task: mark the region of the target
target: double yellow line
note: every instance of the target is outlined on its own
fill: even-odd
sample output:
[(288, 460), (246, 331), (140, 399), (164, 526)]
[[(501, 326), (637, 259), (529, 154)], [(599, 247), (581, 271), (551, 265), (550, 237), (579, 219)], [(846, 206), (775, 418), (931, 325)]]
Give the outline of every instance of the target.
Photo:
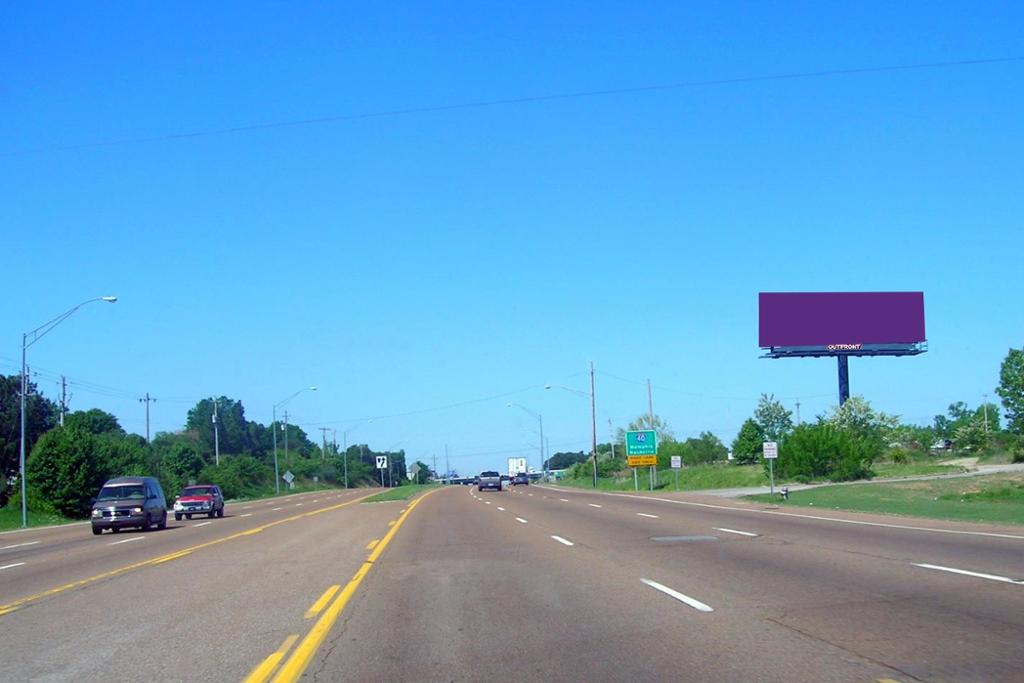
[(134, 570), (156, 565), (184, 557), (195, 551), (254, 534), (281, 524), (345, 507), (358, 502), (375, 494), (369, 494), (345, 502), (271, 522), (265, 525), (175, 551), (147, 560), (135, 563), (39, 592), (0, 606), (0, 616), (10, 613), (30, 603), (74, 589), (117, 576)]
[[(374, 544), (368, 557), (350, 580), (322, 614), (273, 678), (272, 683), (289, 683), (298, 680), (310, 663), (345, 607), (399, 529), (418, 504), (424, 499), (439, 489), (434, 489), (422, 495), (412, 502), (393, 524), (385, 535), (378, 543)], [(263, 683), (271, 676), (298, 636), (288, 636), (279, 648), (265, 659), (249, 674), (244, 683)], [(313, 607), (322, 606), (321, 602), (329, 595), (333, 595), (333, 591), (329, 590)]]

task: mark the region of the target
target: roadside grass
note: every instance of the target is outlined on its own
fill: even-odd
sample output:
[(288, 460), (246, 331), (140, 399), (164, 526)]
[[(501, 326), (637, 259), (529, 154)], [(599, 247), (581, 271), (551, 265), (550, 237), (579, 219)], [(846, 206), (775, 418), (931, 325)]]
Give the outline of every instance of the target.
[(967, 468), (955, 465), (946, 465), (920, 462), (898, 463), (883, 463), (874, 463), (871, 468), (875, 473), (875, 478), (897, 478), (913, 476), (921, 476), (937, 474), (953, 474), (966, 472)]
[[(690, 490), (749, 487), (767, 485), (768, 479), (761, 465), (719, 465), (707, 464), (687, 467), (679, 470), (679, 490)], [(634, 481), (632, 475), (614, 477), (602, 477), (598, 479), (598, 489), (611, 491), (634, 490)], [(673, 469), (659, 469), (655, 489), (664, 489), (675, 490), (675, 475)], [(589, 477), (581, 478), (563, 478), (556, 484), (578, 488), (593, 488), (593, 480)], [(637, 480), (639, 490), (650, 490), (649, 468), (639, 468)]]
[(773, 500), (767, 495), (745, 496), (749, 500), (775, 503), (789, 506), (847, 510), (959, 521), (1024, 524), (1024, 473), (1001, 473), (992, 475), (952, 479), (905, 482), (836, 485), (791, 492), (786, 502), (777, 495)]
[[(79, 520), (66, 518), (56, 513), (40, 513), (29, 510), (27, 517), (29, 527), (49, 526), (73, 523), (83, 521)], [(0, 509), (0, 531), (20, 529), (22, 525), (22, 516), (20, 507), (14, 506), (7, 506)]]
[(437, 487), (437, 484), (409, 484), (387, 489), (383, 492), (365, 499), (361, 502), (365, 503), (391, 501), (402, 500), (407, 500), (420, 493)]

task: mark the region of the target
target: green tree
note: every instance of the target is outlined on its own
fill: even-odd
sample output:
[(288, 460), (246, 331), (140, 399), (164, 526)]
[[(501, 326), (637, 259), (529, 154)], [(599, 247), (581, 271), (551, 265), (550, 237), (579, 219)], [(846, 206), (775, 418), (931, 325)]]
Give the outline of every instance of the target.
[(894, 441), (898, 434), (899, 418), (874, 409), (867, 400), (860, 396), (852, 396), (840, 406), (835, 407), (830, 415), (826, 416), (825, 421), (842, 430), (849, 431), (863, 438), (877, 440), (879, 448)]
[(684, 464), (689, 465), (707, 464), (727, 459), (727, 450), (717, 436), (710, 432), (704, 431), (696, 438), (689, 438), (681, 444), (680, 454)]
[(187, 413), (186, 430), (195, 432), (205, 453), (213, 453), (215, 449), (215, 441), (213, 415), (216, 402), (217, 422), (217, 439), (219, 443), (220, 452), (238, 454), (252, 452), (254, 444), (250, 442), (250, 432), (242, 403), (224, 396), (214, 399), (202, 399)]
[(735, 464), (755, 464), (760, 461), (762, 454), (762, 447), (765, 440), (763, 430), (759, 423), (752, 418), (748, 418), (742, 425), (732, 445), (734, 460)]
[(977, 451), (983, 450), (989, 446), (991, 439), (991, 435), (986, 426), (983, 416), (972, 416), (971, 418), (959, 426), (954, 434), (954, 442), (957, 448), (961, 449)]
[[(16, 482), (20, 467), (20, 399), (21, 379), (20, 375), (0, 376), (0, 508), (6, 505), (12, 492), (8, 486)], [(57, 424), (58, 409), (56, 405), (38, 393), (36, 384), (30, 381), (26, 398), (26, 454), (31, 453), (39, 437)]]
[(1000, 382), (996, 390), (1002, 401), (1006, 416), (1008, 429), (1015, 434), (1024, 436), (1024, 349), (1015, 349), (1011, 348), (1000, 366)]
[(780, 443), (778, 459), (775, 464), (776, 477), (806, 481), (817, 479), (828, 479), (834, 481), (844, 481), (871, 477), (871, 465), (882, 453), (881, 443), (871, 435), (865, 435), (828, 421), (822, 421), (816, 424), (805, 424), (797, 427)]
[(762, 394), (754, 414), (754, 419), (760, 427), (766, 441), (779, 441), (793, 429), (792, 412), (786, 409), (781, 402), (775, 399), (774, 395)]
[(586, 453), (581, 451), (578, 452), (558, 452), (551, 456), (548, 461), (548, 470), (557, 470), (566, 469), (577, 463), (586, 462), (590, 456)]

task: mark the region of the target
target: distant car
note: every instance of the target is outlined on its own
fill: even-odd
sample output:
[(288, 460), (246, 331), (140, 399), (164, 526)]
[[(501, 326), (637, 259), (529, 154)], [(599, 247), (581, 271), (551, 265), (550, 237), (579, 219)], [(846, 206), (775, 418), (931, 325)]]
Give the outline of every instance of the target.
[(184, 517), (191, 519), (194, 514), (205, 514), (210, 518), (224, 516), (224, 499), (219, 486), (215, 485), (204, 484), (202, 485), (192, 485), (184, 488), (174, 502), (174, 518), (179, 521)]
[(482, 491), (486, 489), (501, 491), (502, 489), (502, 478), (497, 471), (486, 471), (481, 473), (478, 479), (478, 490)]
[(136, 527), (148, 532), (154, 524), (160, 529), (166, 529), (167, 515), (165, 496), (158, 480), (152, 477), (120, 477), (109, 480), (105, 483), (94, 500), (91, 512), (91, 525), (93, 535), (100, 535), (105, 528), (117, 533), (123, 528)]
[(529, 485), (529, 479), (527, 475), (522, 473), (514, 476), (511, 483), (515, 486), (522, 485)]

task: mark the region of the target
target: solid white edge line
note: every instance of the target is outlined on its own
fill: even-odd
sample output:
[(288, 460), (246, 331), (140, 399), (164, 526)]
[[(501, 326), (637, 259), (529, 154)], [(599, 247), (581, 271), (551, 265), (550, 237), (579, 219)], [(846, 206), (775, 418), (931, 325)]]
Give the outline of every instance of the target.
[(145, 536), (137, 536), (135, 537), (129, 538), (109, 543), (107, 545), (114, 545), (126, 543), (135, 541), (144, 540)]
[(26, 563), (22, 562), (11, 564), (0, 566), (0, 570), (3, 570), (20, 566), (22, 566)]
[(635, 513), (639, 516), (650, 518), (661, 518), (657, 515), (649, 514), (645, 513)]
[(551, 535), (551, 538), (560, 543), (567, 546), (574, 546), (574, 543), (566, 539), (556, 535)]
[(718, 531), (729, 533), (736, 534), (749, 537), (756, 537), (760, 534), (726, 528), (714, 527), (712, 528)]
[(1024, 535), (1019, 535), (989, 532), (922, 527), (907, 525), (890, 524), (841, 518), (837, 518), (752, 508), (744, 508), (689, 501), (676, 500), (630, 494), (588, 491), (573, 491), (569, 493), (602, 495), (668, 503), (745, 513), (764, 514), (838, 523), (916, 531), (999, 538), (1018, 540), (1024, 540)]
[(942, 571), (990, 580), (1008, 583), (1018, 585), (1024, 585), (1024, 580), (1018, 580), (1007, 577), (976, 572), (954, 568), (936, 565), (921, 563), (911, 563), (918, 567)]
[(521, 523), (526, 524), (528, 523), (528, 521), (522, 518), (518, 517), (516, 517), (515, 520)]
[(31, 541), (33, 542), (28, 542), (0, 547), (0, 551), (12, 549), (29, 546), (35, 545), (40, 543), (40, 541)]
[(713, 608), (702, 602), (649, 579), (641, 578), (641, 582), (678, 600), (702, 612), (714, 612)]

